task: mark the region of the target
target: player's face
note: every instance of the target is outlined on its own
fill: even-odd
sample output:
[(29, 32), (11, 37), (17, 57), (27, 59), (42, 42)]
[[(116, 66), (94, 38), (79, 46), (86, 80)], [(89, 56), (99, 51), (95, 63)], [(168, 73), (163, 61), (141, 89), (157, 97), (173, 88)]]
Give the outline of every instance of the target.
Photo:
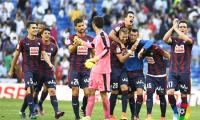
[(42, 35), (42, 40), (46, 41), (44, 42), (49, 41), (50, 35), (50, 31), (46, 30), (45, 31), (44, 30), (42, 34), (41, 37)]
[(31, 24), (27, 30), (28, 30), (28, 33), (34, 36), (36, 36), (38, 32), (38, 26), (35, 24)]
[(137, 39), (139, 35), (139, 33), (137, 32), (131, 32), (129, 35), (129, 37), (131, 41), (131, 42), (135, 42)]
[(42, 24), (38, 24), (38, 32), (41, 33), (45, 26)]
[(122, 43), (126, 43), (126, 42), (128, 38), (128, 33), (124, 33), (122, 31), (119, 35), (119, 38)]
[(86, 27), (84, 23), (85, 22), (82, 22), (78, 23), (75, 27), (76, 31), (81, 34), (85, 33)]
[(181, 32), (186, 33), (187, 33), (187, 24), (185, 23), (180, 23), (178, 26), (178, 28)]
[(134, 19), (134, 14), (130, 13), (129, 13), (125, 19), (126, 24), (130, 27), (134, 26), (133, 25)]

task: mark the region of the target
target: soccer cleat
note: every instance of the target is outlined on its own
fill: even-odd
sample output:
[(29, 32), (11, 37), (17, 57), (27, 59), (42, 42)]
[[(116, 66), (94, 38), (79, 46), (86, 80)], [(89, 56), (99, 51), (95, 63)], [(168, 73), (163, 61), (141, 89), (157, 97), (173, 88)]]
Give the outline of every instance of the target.
[(135, 115), (134, 120), (139, 120), (139, 117), (136, 117)]
[(127, 120), (127, 117), (125, 112), (122, 112), (121, 119), (122, 120)]
[(145, 120), (153, 120), (152, 117), (153, 116), (149, 114), (148, 116), (147, 114), (147, 118), (146, 116)]
[(110, 120), (117, 120), (117, 119), (114, 115), (110, 115)]
[(166, 118), (165, 117), (161, 117), (160, 120), (166, 120)]
[(173, 116), (173, 120), (178, 120), (179, 116), (178, 114), (174, 114)]
[(31, 120), (36, 119), (37, 119), (37, 114), (35, 113), (31, 113), (29, 117)]
[(19, 113), (21, 117), (22, 120), (26, 120), (26, 114), (27, 113), (23, 112), (20, 111)]
[(86, 111), (82, 109), (82, 105), (80, 108), (80, 110), (79, 108), (81, 118), (86, 116)]
[(89, 116), (85, 116), (87, 117), (84, 117), (80, 120), (91, 120), (91, 117)]
[(55, 118), (58, 119), (63, 116), (65, 112), (59, 112), (55, 113)]

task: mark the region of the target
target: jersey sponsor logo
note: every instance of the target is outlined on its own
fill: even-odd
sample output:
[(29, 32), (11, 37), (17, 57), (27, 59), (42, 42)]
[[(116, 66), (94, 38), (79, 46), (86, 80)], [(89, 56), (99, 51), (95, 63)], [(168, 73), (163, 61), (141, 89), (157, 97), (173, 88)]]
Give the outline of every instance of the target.
[[(51, 60), (51, 53), (47, 53), (46, 51), (46, 53), (49, 57)], [(41, 60), (44, 61), (44, 58), (42, 54), (41, 56)]]
[(139, 80), (135, 83), (138, 84), (143, 84), (145, 83), (141, 80)]
[(88, 55), (88, 48), (84, 46), (77, 46), (77, 55)]
[(177, 45), (176, 44), (174, 52), (177, 53), (184, 53), (185, 52), (184, 45), (179, 45), (181, 46)]
[(154, 64), (155, 62), (153, 58), (154, 57), (146, 57), (146, 59), (149, 65), (150, 64)]
[(30, 55), (36, 56), (34, 55), (39, 55), (39, 47), (30, 47)]
[[(128, 57), (131, 58), (135, 57), (135, 51), (133, 54)], [(131, 50), (132, 49), (128, 49), (127, 51)]]

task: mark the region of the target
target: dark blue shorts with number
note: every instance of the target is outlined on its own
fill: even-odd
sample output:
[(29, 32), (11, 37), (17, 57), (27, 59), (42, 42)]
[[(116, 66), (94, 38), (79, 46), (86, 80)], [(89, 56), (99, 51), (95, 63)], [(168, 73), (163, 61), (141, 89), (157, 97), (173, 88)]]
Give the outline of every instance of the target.
[(75, 87), (79, 87), (83, 89), (88, 87), (89, 79), (90, 72), (88, 71), (79, 72), (75, 71), (69, 71), (68, 79), (69, 83), (69, 86), (70, 88)]
[(188, 94), (190, 94), (191, 90), (191, 78), (190, 73), (179, 73), (169, 72), (168, 81), (168, 89), (173, 89), (177, 90), (179, 89), (181, 93)]
[(121, 84), (122, 85), (128, 85), (128, 77), (125, 70), (119, 69), (112, 69), (111, 76), (111, 89), (114, 90), (118, 90)]
[(128, 75), (129, 87), (129, 92), (137, 91), (136, 90), (137, 88), (141, 88), (144, 89), (145, 82), (145, 78), (143, 73), (137, 74), (137, 75), (133, 72), (134, 73), (128, 72), (127, 75)]
[(146, 82), (147, 94), (151, 94), (155, 92), (155, 90), (157, 94), (160, 95), (165, 95), (166, 93), (167, 84), (167, 80), (166, 78), (168, 77), (164, 76), (166, 77), (154, 77), (147, 75), (146, 76)]
[(39, 76), (38, 72), (36, 71), (28, 71), (23, 73), (25, 84), (25, 89), (28, 89), (26, 88), (31, 87), (35, 90), (36, 90), (38, 86)]

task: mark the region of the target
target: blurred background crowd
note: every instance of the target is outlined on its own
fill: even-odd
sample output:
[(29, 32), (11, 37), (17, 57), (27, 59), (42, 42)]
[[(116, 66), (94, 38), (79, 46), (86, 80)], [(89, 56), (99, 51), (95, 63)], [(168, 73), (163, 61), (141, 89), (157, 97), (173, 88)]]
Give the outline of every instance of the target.
[[(58, 84), (67, 84), (67, 77), (69, 66), (69, 53), (66, 44), (69, 35), (75, 33), (73, 25), (73, 20), (79, 17), (84, 18), (87, 26), (87, 33), (94, 37), (95, 34), (92, 29), (91, 25), (91, 21), (94, 16), (99, 15), (104, 16), (105, 22), (104, 30), (109, 33), (113, 24), (117, 23), (122, 20), (125, 12), (130, 10), (134, 11), (135, 15), (134, 23), (134, 27), (138, 28), (141, 34), (141, 38), (154, 40), (154, 42), (158, 44), (165, 49), (169, 49), (169, 46), (162, 41), (162, 38), (167, 31), (172, 25), (173, 18), (183, 19), (187, 20), (190, 28), (189, 33), (195, 41), (192, 52), (192, 62), (191, 66), (193, 85), (197, 84), (200, 85), (200, 14), (200, 4), (199, 0), (0, 0), (0, 78), (8, 78), (7, 74), (9, 70), (14, 52), (19, 40), (23, 38), (26, 34), (26, 29), (25, 25), (28, 20), (34, 20), (39, 22), (44, 21), (51, 29), (51, 35), (56, 39), (59, 46), (58, 56), (56, 62), (56, 78)], [(18, 80), (18, 82), (22, 82), (22, 78), (21, 67), (22, 60), (23, 59), (19, 60), (15, 70), (15, 76)]]

